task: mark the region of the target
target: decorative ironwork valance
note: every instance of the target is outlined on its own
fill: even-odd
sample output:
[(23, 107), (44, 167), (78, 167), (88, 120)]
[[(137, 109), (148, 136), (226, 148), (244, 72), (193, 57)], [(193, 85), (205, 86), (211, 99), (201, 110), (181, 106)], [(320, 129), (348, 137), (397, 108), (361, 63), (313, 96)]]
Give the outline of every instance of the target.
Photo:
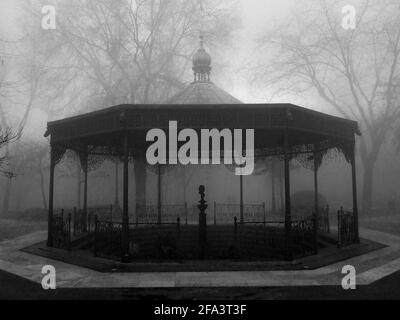
[(57, 159), (61, 157), (66, 149), (71, 149), (82, 155), (87, 151), (89, 167), (96, 167), (98, 163), (108, 158), (119, 157), (122, 161), (123, 149), (123, 137), (128, 136), (129, 144), (129, 158), (131, 162), (135, 158), (143, 156), (148, 144), (145, 139), (147, 131), (154, 128), (159, 128), (167, 130), (169, 121), (177, 121), (179, 130), (183, 128), (191, 128), (197, 131), (201, 129), (254, 129), (255, 137), (255, 157), (259, 158), (274, 156), (282, 156), (285, 152), (283, 145), (283, 136), (288, 133), (289, 139), (289, 148), (288, 152), (291, 159), (297, 159), (307, 167), (314, 166), (314, 154), (318, 157), (317, 163), (319, 167), (325, 154), (332, 149), (340, 151), (349, 162), (352, 155), (355, 137), (359, 132), (356, 122), (332, 116), (290, 104), (251, 104), (233, 105), (122, 105), (82, 115), (48, 123), (47, 133), (51, 135), (51, 144), (56, 149)]

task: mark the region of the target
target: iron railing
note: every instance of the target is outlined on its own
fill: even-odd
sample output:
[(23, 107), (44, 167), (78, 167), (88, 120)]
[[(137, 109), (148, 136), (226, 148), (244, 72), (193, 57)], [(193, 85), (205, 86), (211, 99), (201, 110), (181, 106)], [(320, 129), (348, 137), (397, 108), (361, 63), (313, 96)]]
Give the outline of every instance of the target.
[[(175, 222), (178, 217), (182, 224), (198, 224), (199, 215), (199, 210), (196, 203), (190, 206), (185, 203), (183, 204), (165, 204), (161, 205), (161, 223), (167, 222), (168, 223)], [(221, 224), (232, 223), (233, 217), (236, 216), (240, 217), (240, 204), (224, 204), (214, 202), (214, 205), (207, 208), (208, 224)], [(136, 205), (136, 223), (154, 223), (159, 222), (159, 209), (158, 205)], [(243, 216), (245, 221), (264, 221), (266, 218), (265, 203), (260, 204), (243, 204)]]
[(230, 250), (230, 254), (234, 258), (259, 259), (282, 258), (285, 251), (285, 238), (284, 221), (248, 221), (240, 222), (236, 216), (233, 218), (233, 246)]
[(92, 234), (94, 232), (95, 228), (95, 217), (96, 215), (98, 220), (103, 221), (112, 222), (113, 220), (113, 206), (111, 205), (101, 205), (97, 206), (92, 206), (87, 209), (88, 213), (87, 216), (87, 228), (88, 234)]
[(313, 215), (299, 220), (295, 220), (291, 221), (291, 251), (294, 256), (304, 256), (308, 255), (312, 253), (317, 253), (317, 242), (316, 223), (315, 216)]
[(68, 249), (68, 251), (71, 247), (71, 212), (64, 218), (64, 211), (65, 210), (61, 209), (61, 214), (53, 216), (52, 222), (52, 226), (51, 230), (52, 230), (53, 245), (55, 248)]
[(180, 217), (176, 217), (175, 222), (149, 223), (133, 223), (129, 225), (129, 254), (132, 259), (177, 259), (182, 257), (182, 252), (181, 239), (182, 233), (186, 234), (186, 229), (182, 228)]
[[(200, 249), (204, 244), (205, 250), (205, 258), (210, 259), (234, 259), (257, 260), (279, 259), (284, 258), (287, 246), (284, 221), (249, 221), (239, 222), (236, 217), (228, 224), (207, 225), (205, 243), (199, 243), (203, 240), (199, 236), (199, 225), (189, 224), (182, 224), (178, 216), (175, 222), (151, 223), (140, 222), (129, 223), (129, 259), (138, 260), (198, 259), (200, 255)], [(100, 221), (95, 218), (94, 242), (93, 249), (96, 256), (108, 257), (118, 259), (122, 256), (122, 222)], [(291, 250), (294, 257), (304, 256), (312, 253), (315, 249), (314, 234), (315, 221), (312, 217), (301, 220), (295, 220), (291, 222)]]
[[(213, 217), (213, 223), (216, 224), (227, 223), (231, 223), (235, 216), (240, 220), (241, 204), (230, 204), (218, 203), (214, 202)], [(243, 220), (249, 222), (262, 222), (266, 221), (266, 215), (265, 202), (260, 204), (243, 204)]]
[[(160, 224), (156, 223), (145, 223), (141, 222), (129, 223), (128, 233), (129, 245), (129, 256), (132, 258), (150, 258), (159, 259), (178, 258), (178, 250), (181, 231), (181, 227), (180, 218), (178, 217), (175, 222), (165, 222)], [(93, 252), (95, 256), (118, 258), (122, 257), (122, 222), (100, 221), (95, 215), (94, 222)]]
[[(165, 204), (161, 205), (161, 223), (168, 223), (175, 222), (178, 217), (182, 222), (187, 221), (188, 217), (187, 204)], [(136, 223), (158, 223), (159, 215), (159, 209), (158, 205), (136, 205)]]
[(323, 232), (328, 233), (330, 232), (330, 223), (329, 210), (329, 206), (327, 205), (328, 206), (319, 209), (319, 213), (317, 219), (318, 226), (318, 230)]
[(97, 215), (95, 215), (94, 220), (94, 238), (93, 251), (95, 256), (110, 257), (122, 257), (122, 250), (123, 246), (122, 241), (122, 222), (102, 221), (98, 220)]
[(78, 209), (74, 208), (73, 215), (73, 236), (78, 236), (86, 233), (87, 229), (87, 216), (86, 211), (82, 209)]
[(111, 205), (100, 205), (98, 206), (92, 206), (88, 208), (88, 212), (92, 214), (92, 216), (97, 215), (97, 216), (99, 220), (108, 221), (113, 221), (113, 206)]
[(355, 225), (354, 216), (353, 212), (349, 211), (345, 211), (341, 206), (340, 211), (339, 209), (337, 213), (338, 229), (338, 247), (342, 247), (356, 243)]

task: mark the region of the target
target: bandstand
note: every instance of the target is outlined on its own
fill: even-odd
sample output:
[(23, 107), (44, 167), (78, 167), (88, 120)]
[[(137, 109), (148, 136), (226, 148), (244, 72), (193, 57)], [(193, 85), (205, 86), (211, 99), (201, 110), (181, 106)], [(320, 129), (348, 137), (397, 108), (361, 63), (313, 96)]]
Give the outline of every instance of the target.
[[(359, 242), (355, 157), (355, 136), (359, 134), (357, 122), (329, 115), (291, 104), (244, 104), (218, 87), (210, 79), (211, 59), (202, 44), (193, 59), (194, 80), (188, 87), (162, 104), (124, 104), (48, 123), (46, 136), (50, 136), (51, 154), (47, 245), (71, 249), (74, 245), (74, 237), (85, 240), (95, 255), (118, 258), (126, 262), (136, 259), (167, 259), (230, 258), (239, 259), (249, 252), (256, 259), (281, 259), (291, 260), (300, 255), (315, 254), (318, 250), (318, 236), (321, 216), (321, 209), (318, 203), (318, 170), (325, 155), (333, 150), (342, 153), (351, 166), (353, 207), (349, 211), (338, 210), (338, 246)], [(155, 170), (158, 174), (158, 203), (152, 211), (156, 221), (144, 222), (138, 218), (146, 206), (142, 199), (144, 183), (142, 174), (146, 167), (145, 153), (149, 144), (146, 140), (146, 133), (153, 128), (168, 130), (169, 121), (177, 121), (178, 129), (191, 128), (198, 132), (202, 129), (254, 129), (254, 141), (255, 157), (262, 159), (269, 157), (278, 157), (284, 163), (284, 219), (269, 221), (265, 216), (251, 221), (247, 220), (245, 212), (246, 205), (243, 200), (243, 182), (241, 177), (238, 216), (232, 215), (231, 220), (218, 223), (208, 214), (213, 206), (202, 202), (196, 208), (198, 216), (197, 224), (188, 224), (180, 213), (175, 221), (164, 221), (160, 193), (161, 165), (156, 166)], [(88, 206), (88, 172), (92, 163), (117, 156), (123, 162), (123, 179), (122, 220), (116, 221), (99, 216), (94, 209)], [(59, 213), (54, 204), (55, 167), (68, 149), (78, 153), (84, 174), (83, 208), (73, 216)], [(289, 163), (294, 158), (314, 171), (315, 208), (307, 217), (293, 218), (290, 196), (290, 176)], [(128, 175), (132, 161), (135, 165), (136, 193), (137, 208), (129, 208), (129, 182)], [(199, 199), (207, 201), (207, 185), (201, 189)], [(135, 218), (130, 220), (133, 210)]]

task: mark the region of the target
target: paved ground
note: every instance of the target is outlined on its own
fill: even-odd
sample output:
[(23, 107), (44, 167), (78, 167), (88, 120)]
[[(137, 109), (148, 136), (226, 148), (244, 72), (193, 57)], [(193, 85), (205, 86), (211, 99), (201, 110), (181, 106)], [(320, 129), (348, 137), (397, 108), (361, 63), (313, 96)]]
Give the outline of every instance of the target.
[(278, 287), (287, 286), (291, 287), (330, 286), (336, 286), (340, 284), (343, 276), (341, 272), (343, 266), (349, 264), (355, 266), (357, 273), (357, 285), (364, 285), (370, 284), (400, 270), (400, 237), (382, 232), (361, 228), (360, 232), (361, 236), (387, 245), (387, 247), (356, 257), (313, 270), (281, 271), (243, 271), (221, 272), (155, 272), (149, 273), (145, 272), (129, 273), (104, 273), (30, 254), (19, 250), (29, 245), (43, 240), (46, 236), (46, 232), (36, 232), (0, 243), (0, 270), (11, 272), (16, 275), (40, 284), (43, 276), (41, 272), (42, 266), (50, 264), (56, 267), (58, 288), (157, 288), (240, 287)]
[(394, 273), (369, 285), (358, 286), (356, 290), (344, 290), (339, 286), (305, 286), (283, 287), (261, 287), (251, 288), (247, 287), (213, 288), (115, 288), (62, 288), (50, 291), (43, 290), (39, 284), (4, 271), (0, 271), (0, 281), (1, 285), (0, 294), (0, 300), (7, 299), (78, 299), (117, 299), (146, 299), (150, 300), (167, 299), (190, 299), (203, 300), (232, 299), (236, 300), (241, 299), (249, 300), (258, 299), (280, 299), (284, 300), (299, 299), (385, 299), (400, 299), (400, 270)]
[[(360, 233), (362, 237), (385, 244), (385, 248), (314, 270), (289, 271), (219, 272), (187, 272), (149, 273), (144, 272), (130, 273), (103, 273), (26, 253), (18, 250), (46, 238), (46, 231), (39, 231), (0, 242), (0, 299), (77, 299), (149, 299), (317, 299), (400, 299), (400, 227), (399, 219), (389, 218), (370, 219), (360, 222), (362, 226), (382, 230), (376, 231), (362, 227)], [(41, 269), (44, 264), (55, 265), (57, 273), (57, 290), (44, 291), (40, 284), (42, 278)], [(342, 278), (341, 269), (345, 264), (353, 264), (357, 271), (357, 290), (343, 290), (339, 284)]]
[(246, 271), (250, 270), (255, 271), (302, 270), (312, 270), (354, 257), (368, 253), (385, 247), (385, 245), (361, 238), (361, 244), (348, 246), (338, 249), (333, 234), (330, 237), (324, 236), (324, 247), (319, 249), (318, 254), (299, 258), (292, 261), (265, 260), (263, 261), (239, 261), (223, 259), (224, 260), (193, 260), (171, 261), (145, 261), (137, 260), (133, 262), (126, 263), (122, 263), (118, 260), (107, 259), (94, 256), (92, 250), (66, 250), (47, 247), (46, 241), (40, 242), (28, 247), (21, 249), (25, 252), (55, 260), (62, 261), (69, 264), (86, 268), (101, 272), (133, 272), (137, 273), (144, 272), (205, 272), (228, 271)]

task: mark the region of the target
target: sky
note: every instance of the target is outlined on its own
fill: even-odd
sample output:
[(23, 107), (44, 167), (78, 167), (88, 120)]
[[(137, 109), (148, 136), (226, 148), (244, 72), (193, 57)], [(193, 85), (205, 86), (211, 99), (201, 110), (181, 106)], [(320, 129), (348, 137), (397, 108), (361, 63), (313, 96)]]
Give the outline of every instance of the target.
[[(238, 4), (241, 26), (238, 34), (236, 35), (233, 43), (237, 49), (233, 58), (232, 70), (240, 69), (242, 65), (253, 49), (254, 40), (259, 36), (261, 32), (269, 26), (274, 24), (285, 17), (296, 0), (237, 0)], [(15, 33), (16, 0), (0, 0), (0, 34), (4, 37), (12, 37)], [(237, 76), (229, 86), (231, 93), (240, 99), (246, 102), (260, 102), (259, 93), (253, 92), (251, 88), (248, 88), (244, 80)]]
[[(249, 103), (255, 103), (270, 102), (266, 99), (269, 95), (268, 90), (262, 90), (253, 88), (239, 73), (235, 73), (235, 70), (240, 69), (246, 59), (252, 55), (254, 48), (254, 41), (260, 34), (270, 26), (278, 24), (286, 17), (295, 6), (296, 0), (237, 0), (241, 19), (241, 25), (234, 39), (234, 45), (236, 49), (230, 58), (232, 59), (232, 66), (229, 72), (231, 81), (224, 83), (216, 83), (221, 87), (242, 101)], [(0, 35), (4, 38), (11, 37), (15, 34), (16, 26), (16, 0), (0, 0)], [(48, 116), (38, 109), (33, 109), (29, 121), (25, 129), (25, 135), (34, 138), (43, 137)], [(327, 107), (322, 105), (322, 102), (313, 97), (304, 97), (305, 103), (301, 103), (303, 106), (325, 112), (332, 113)], [(288, 102), (297, 103), (292, 96), (288, 95), (280, 98)], [(349, 4), (353, 1), (349, 0)]]
[[(278, 20), (286, 14), (294, 2), (293, 0), (238, 0), (238, 3), (244, 24), (244, 31), (248, 32), (249, 31), (253, 33), (259, 28), (265, 25), (269, 21)], [(13, 21), (15, 14), (15, 8), (16, 0), (0, 0), (0, 28), (8, 28), (15, 22)]]
[(8, 31), (12, 29), (14, 29), (13, 26), (15, 22), (14, 20), (15, 12), (15, 1), (9, 0), (0, 0), (0, 29), (2, 34), (8, 33), (5, 31)]
[[(230, 80), (223, 83), (216, 83), (220, 86), (242, 101), (249, 103), (259, 103), (266, 102), (266, 98), (269, 94), (268, 92), (255, 89), (247, 83), (244, 75), (237, 71), (244, 67), (245, 62), (251, 55), (254, 48), (254, 41), (260, 34), (270, 26), (274, 25), (284, 18), (290, 12), (295, 0), (237, 0), (241, 24), (237, 35), (234, 36), (233, 44), (235, 48), (234, 53), (231, 58), (232, 62), (226, 76)], [(0, 0), (0, 33), (3, 38), (11, 38), (15, 35), (16, 11), (16, 0)], [(38, 125), (47, 122), (46, 116), (38, 110), (34, 110), (28, 123), (26, 129), (32, 134), (39, 132)]]
[[(254, 42), (265, 30), (274, 25), (285, 18), (293, 4), (293, 0), (240, 0), (239, 4), (242, 24), (236, 45), (239, 48), (238, 53), (235, 57), (234, 68), (240, 69), (251, 54), (254, 49)], [(265, 102), (265, 96), (248, 85), (245, 80), (238, 76), (233, 83), (230, 93), (239, 99), (245, 102)]]

